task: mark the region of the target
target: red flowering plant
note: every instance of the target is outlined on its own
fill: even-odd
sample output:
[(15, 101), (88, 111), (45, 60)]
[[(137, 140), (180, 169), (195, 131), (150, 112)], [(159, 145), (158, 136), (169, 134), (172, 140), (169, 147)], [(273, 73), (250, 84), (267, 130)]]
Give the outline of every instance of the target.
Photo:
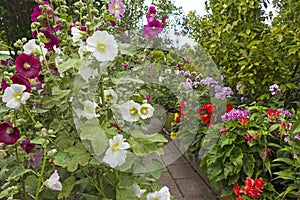
[[(295, 126), (293, 124), (299, 117), (299, 113), (282, 109), (272, 109), (254, 104), (251, 106), (245, 106), (237, 108), (233, 108), (228, 112), (222, 115), (223, 124), (209, 133), (213, 134), (210, 138), (205, 136), (202, 147), (210, 143), (219, 135), (218, 140), (211, 150), (201, 154), (201, 166), (207, 170), (208, 176), (212, 184), (220, 193), (224, 197), (233, 195), (232, 187), (236, 195), (236, 199), (276, 199), (278, 194), (284, 195), (288, 190), (288, 184), (282, 184), (283, 174), (287, 175), (287, 171), (283, 170), (283, 165), (291, 164), (288, 168), (294, 168), (296, 160), (288, 160), (283, 152), (290, 148), (298, 148), (295, 142), (297, 139), (293, 138)], [(262, 177), (258, 179), (252, 179), (248, 177), (258, 176)], [(242, 187), (237, 186), (244, 183), (245, 178), (247, 183)], [(293, 147), (288, 143), (293, 143)], [(280, 167), (277, 164), (281, 162)]]

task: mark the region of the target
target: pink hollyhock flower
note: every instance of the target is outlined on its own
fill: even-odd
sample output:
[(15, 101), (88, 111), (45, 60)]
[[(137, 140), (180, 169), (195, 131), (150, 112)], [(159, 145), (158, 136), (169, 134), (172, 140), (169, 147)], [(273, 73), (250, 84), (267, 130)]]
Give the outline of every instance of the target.
[(154, 19), (156, 15), (156, 8), (154, 6), (150, 6), (147, 14), (146, 15), (147, 21), (148, 23), (154, 20)]
[(38, 58), (33, 54), (29, 54), (21, 53), (16, 59), (15, 63), (16, 67), (16, 71), (23, 75), (26, 78), (35, 78), (39, 73), (41, 68), (41, 64)]
[(48, 31), (43, 31), (43, 32), (47, 39), (47, 42), (43, 43), (46, 45), (44, 47), (49, 50), (54, 51), (54, 47), (55, 45), (57, 49), (58, 48), (60, 44), (60, 42), (58, 38), (53, 34), (52, 34)]
[(27, 154), (31, 152), (35, 147), (35, 144), (32, 144), (30, 140), (23, 140), (20, 145), (21, 145), (21, 147)]
[(114, 14), (117, 19), (120, 19), (120, 15), (123, 15), (125, 13), (125, 9), (126, 7), (122, 2), (122, 0), (111, 0), (111, 2), (108, 6), (110, 14)]
[[(31, 21), (33, 22), (37, 22), (38, 21), (37, 19), (41, 14), (42, 16), (42, 12), (43, 12), (40, 8), (41, 5), (49, 5), (51, 4), (47, 1), (42, 2), (44, 3), (38, 3), (38, 5), (37, 6), (33, 8), (33, 12), (30, 17), (31, 17)], [(53, 11), (48, 11), (47, 14), (49, 15), (53, 13)]]
[(37, 167), (42, 163), (43, 157), (43, 153), (44, 153), (43, 149), (39, 149), (36, 153), (30, 155), (30, 157), (28, 159), (28, 168), (33, 167), (31, 168), (35, 168)]
[(20, 137), (20, 133), (17, 127), (13, 127), (13, 125), (9, 122), (4, 122), (0, 124), (0, 142), (2, 142), (7, 145), (11, 145), (16, 143), (16, 142)]
[(144, 26), (143, 31), (143, 35), (147, 35), (151, 41), (155, 36), (156, 36), (163, 31), (163, 24), (158, 20), (153, 20), (147, 23), (149, 24), (145, 25)]
[(220, 134), (225, 134), (227, 131), (227, 129), (221, 129), (220, 132)]

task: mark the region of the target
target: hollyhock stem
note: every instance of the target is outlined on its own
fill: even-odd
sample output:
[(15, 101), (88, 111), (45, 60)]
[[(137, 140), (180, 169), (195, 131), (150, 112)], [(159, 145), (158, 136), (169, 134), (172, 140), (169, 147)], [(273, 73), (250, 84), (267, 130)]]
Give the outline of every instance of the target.
[(88, 18), (90, 22), (92, 22), (92, 18), (90, 6), (91, 2), (92, 1), (88, 0), (86, 2), (87, 6)]
[(24, 105), (23, 107), (27, 114), (30, 118), (32, 121), (33, 122), (36, 124), (36, 121), (35, 120), (26, 106)]
[(84, 176), (88, 176), (87, 177), (91, 182), (100, 194), (106, 199), (107, 198), (103, 191), (100, 189), (94, 179), (85, 172), (83, 168), (81, 168), (82, 172), (86, 175)]
[(102, 107), (106, 105), (104, 92), (104, 88), (103, 79), (101, 78), (100, 82), (100, 86), (101, 94), (100, 92), (101, 97)]
[(37, 190), (36, 189), (36, 194), (35, 199), (38, 199), (39, 197), (41, 186), (42, 181), (45, 168), (46, 163), (47, 151), (47, 144), (45, 139), (43, 146), (44, 151), (43, 154), (44, 152), (43, 158), (43, 162), (41, 168), (41, 172), (39, 176)]

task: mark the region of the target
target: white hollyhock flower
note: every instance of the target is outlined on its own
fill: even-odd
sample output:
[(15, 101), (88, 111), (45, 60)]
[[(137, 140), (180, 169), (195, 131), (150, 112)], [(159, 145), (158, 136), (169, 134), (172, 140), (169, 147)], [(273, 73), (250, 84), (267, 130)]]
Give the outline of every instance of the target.
[(96, 68), (92, 68), (87, 65), (82, 66), (79, 70), (79, 72), (78, 72), (85, 81), (89, 81), (88, 80), (90, 77), (95, 78), (98, 74), (98, 69)]
[(83, 102), (84, 108), (83, 110), (77, 109), (76, 112), (79, 116), (82, 116), (86, 118), (87, 119), (96, 118), (94, 117), (98, 117), (101, 115), (97, 114), (96, 114), (95, 110), (98, 105), (94, 102), (92, 102), (88, 100), (87, 100)]
[(11, 86), (6, 88), (2, 97), (3, 102), (5, 102), (7, 107), (12, 108), (16, 108), (17, 110), (20, 106), (20, 104), (26, 104), (26, 102), (30, 96), (30, 93), (26, 92), (23, 92), (27, 89), (26, 88), (24, 85), (16, 84), (12, 84)]
[(170, 200), (170, 195), (169, 188), (165, 186), (159, 191), (155, 191), (154, 193), (149, 193), (147, 196), (147, 200)]
[(154, 109), (150, 104), (146, 103), (144, 105), (143, 103), (140, 107), (139, 112), (140, 117), (143, 119), (151, 118), (153, 115)]
[(105, 101), (108, 102), (112, 103), (114, 105), (117, 103), (118, 97), (114, 90), (112, 89), (107, 89), (109, 90), (104, 90), (104, 93)]
[(78, 49), (78, 53), (81, 59), (82, 59), (85, 51), (86, 51), (86, 47), (81, 40), (80, 44), (80, 48)]
[(59, 176), (56, 169), (55, 171), (54, 171), (54, 172), (46, 182), (45, 184), (48, 188), (52, 190), (61, 191), (62, 189), (62, 184), (59, 180), (60, 177)]
[(127, 121), (132, 122), (138, 121), (140, 116), (139, 117), (139, 113), (140, 105), (139, 104), (131, 100), (127, 102), (126, 102), (119, 106), (119, 108), (121, 112), (122, 116), (123, 119)]
[(57, 66), (63, 62), (63, 60), (60, 56), (60, 55), (64, 55), (62, 51), (60, 50), (61, 49), (55, 46), (53, 48), (55, 52), (55, 53), (59, 54), (55, 57), (55, 61), (56, 65)]
[(72, 39), (74, 43), (79, 42), (77, 41), (81, 41), (82, 31), (81, 31), (77, 28), (76, 27), (72, 27), (71, 29)]
[(36, 44), (36, 39), (32, 39), (28, 41), (23, 47), (24, 53), (28, 54), (32, 54), (30, 53), (37, 55), (35, 54), (39, 54), (40, 55), (39, 60), (42, 61), (43, 61), (45, 54), (46, 56), (47, 50), (47, 49), (42, 46)]
[(125, 163), (125, 161), (127, 153), (126, 149), (130, 148), (130, 146), (125, 140), (121, 134), (119, 134), (115, 136), (114, 135), (113, 139), (109, 139), (109, 147), (105, 153), (105, 155), (102, 161), (108, 164), (113, 168), (120, 166)]
[(99, 61), (101, 62), (104, 61), (108, 61), (112, 60), (117, 56), (118, 52), (118, 46), (115, 40), (114, 39), (113, 35), (108, 34), (106, 31), (96, 31), (92, 36), (92, 37), (87, 38), (87, 44), (86, 49), (90, 52), (92, 52), (94, 57)]
[(147, 191), (145, 189), (141, 189), (137, 184), (133, 184), (135, 185), (131, 186), (131, 188), (135, 193), (138, 198), (142, 198), (140, 197)]

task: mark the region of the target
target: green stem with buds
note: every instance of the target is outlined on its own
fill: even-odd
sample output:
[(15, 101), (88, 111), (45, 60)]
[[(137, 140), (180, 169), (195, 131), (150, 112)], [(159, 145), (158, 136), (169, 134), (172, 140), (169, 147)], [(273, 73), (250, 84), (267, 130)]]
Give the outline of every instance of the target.
[(41, 168), (41, 172), (39, 176), (38, 182), (38, 186), (37, 187), (35, 199), (38, 200), (41, 189), (41, 186), (44, 173), (46, 163), (47, 151), (47, 144), (45, 139), (43, 146), (44, 151), (42, 167)]

